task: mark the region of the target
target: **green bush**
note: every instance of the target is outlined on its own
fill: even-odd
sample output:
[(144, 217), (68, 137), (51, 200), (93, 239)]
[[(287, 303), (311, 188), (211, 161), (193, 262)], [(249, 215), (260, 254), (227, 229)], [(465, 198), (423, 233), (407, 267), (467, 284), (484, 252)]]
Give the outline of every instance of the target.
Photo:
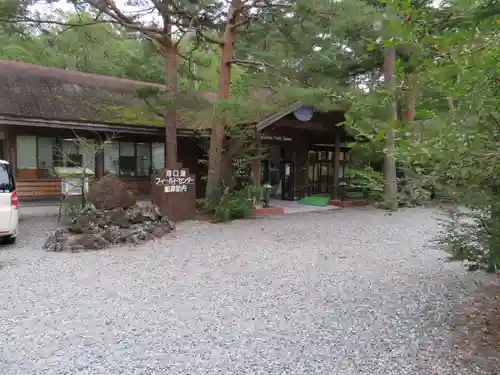
[(479, 203), (472, 205), (455, 207), (448, 211), (448, 217), (442, 220), (442, 232), (438, 241), (441, 246), (451, 254), (450, 260), (466, 262), (467, 268), (472, 271), (481, 270), (491, 273), (500, 271), (500, 201), (499, 196), (484, 194), (484, 200), (483, 204)]
[(245, 188), (241, 190), (237, 190), (224, 195), (213, 213), (214, 222), (225, 222), (236, 219), (248, 217), (251, 215), (252, 205), (252, 197), (248, 188)]
[(362, 191), (364, 196), (369, 200), (373, 202), (379, 202), (383, 200), (384, 186), (384, 177), (382, 173), (377, 171), (370, 167), (367, 167), (362, 169), (353, 169), (349, 171), (350, 185), (354, 185), (360, 187)]
[(260, 198), (264, 188), (259, 188), (251, 186), (247, 186), (239, 190), (235, 190), (224, 194), (218, 205), (213, 212), (214, 221), (219, 222), (226, 222), (232, 220), (250, 217), (252, 213), (253, 201)]

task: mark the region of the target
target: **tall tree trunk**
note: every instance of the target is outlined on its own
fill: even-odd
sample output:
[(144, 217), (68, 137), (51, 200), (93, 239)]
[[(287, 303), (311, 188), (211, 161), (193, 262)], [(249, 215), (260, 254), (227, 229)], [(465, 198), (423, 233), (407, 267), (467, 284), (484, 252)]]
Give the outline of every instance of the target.
[(415, 120), (416, 110), (416, 93), (415, 89), (416, 75), (414, 72), (411, 72), (406, 74), (406, 87), (404, 100), (405, 102), (405, 114), (404, 119), (408, 122), (412, 122)]
[(406, 74), (405, 82), (404, 105), (404, 121), (411, 126), (415, 137), (419, 137), (421, 141), (423, 138), (423, 124), (419, 123), (415, 123), (416, 109), (416, 86), (417, 76), (416, 72), (411, 71)]
[[(394, 97), (388, 108), (388, 129), (385, 136), (383, 155), (384, 153), (384, 172), (385, 182), (384, 197), (386, 208), (391, 209), (397, 209), (397, 186), (396, 165), (394, 153), (395, 151), (395, 127), (398, 120), (397, 105)], [(383, 68), (385, 87), (390, 94), (394, 95), (396, 90), (396, 47), (393, 45), (385, 48), (384, 53), (384, 63)]]
[[(225, 132), (225, 118), (218, 117), (213, 120), (208, 160), (208, 172), (206, 190), (206, 199), (209, 207), (215, 206), (220, 198), (222, 177), (223, 173), (222, 168), (222, 157)], [(220, 47), (221, 51), (219, 85), (217, 95), (218, 100), (226, 100), (229, 96), (230, 86), (231, 64), (233, 53), (234, 44), (236, 40), (236, 27), (235, 27), (242, 4), (241, 0), (234, 0), (229, 8), (228, 15), (222, 42)]]
[(166, 106), (164, 118), (165, 134), (165, 168), (175, 169), (177, 165), (177, 126), (176, 122), (177, 118), (177, 107), (175, 99), (177, 91), (177, 81), (178, 77), (177, 66), (177, 52), (175, 46), (170, 42), (166, 48), (166, 56), (167, 60), (166, 64), (167, 82), (167, 98), (168, 102)]
[[(405, 79), (405, 88), (404, 101), (405, 105), (404, 118), (405, 122), (409, 123), (413, 123), (415, 121), (416, 109), (416, 86), (417, 76), (416, 72), (414, 68), (414, 58), (411, 53), (408, 59), (409, 70), (406, 74)], [(404, 17), (404, 23), (405, 27), (411, 29), (410, 15), (407, 12)], [(413, 128), (414, 133), (421, 135), (422, 129)]]

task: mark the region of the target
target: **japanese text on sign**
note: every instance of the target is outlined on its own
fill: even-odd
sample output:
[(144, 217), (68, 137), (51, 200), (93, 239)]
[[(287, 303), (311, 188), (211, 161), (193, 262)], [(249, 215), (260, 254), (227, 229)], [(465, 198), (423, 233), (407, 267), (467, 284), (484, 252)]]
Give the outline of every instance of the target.
[(165, 169), (165, 177), (156, 177), (156, 185), (166, 185), (164, 186), (180, 185), (193, 184), (196, 180), (192, 177), (187, 175), (186, 170), (181, 169), (177, 170)]
[(156, 177), (156, 186), (164, 186), (164, 193), (179, 192), (188, 192), (188, 185), (195, 183), (195, 178), (188, 175), (186, 170), (181, 169), (177, 170), (172, 170), (166, 169), (164, 177)]
[(171, 186), (165, 186), (164, 191), (165, 192), (187, 192), (187, 185), (175, 185)]
[(180, 178), (171, 177), (169, 178), (156, 178), (156, 185), (163, 185), (167, 186), (178, 185), (184, 185), (191, 184), (195, 182), (193, 178), (192, 177)]

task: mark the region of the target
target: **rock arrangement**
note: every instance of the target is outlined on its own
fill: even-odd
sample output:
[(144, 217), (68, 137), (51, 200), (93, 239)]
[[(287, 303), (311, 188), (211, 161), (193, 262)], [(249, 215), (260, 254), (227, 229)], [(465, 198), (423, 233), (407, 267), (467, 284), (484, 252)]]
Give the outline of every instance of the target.
[(106, 176), (93, 186), (89, 194), (90, 205), (84, 209), (71, 220), (71, 224), (66, 228), (57, 229), (46, 241), (43, 247), (48, 251), (69, 251), (74, 252), (103, 249), (113, 245), (122, 244), (140, 245), (146, 242), (163, 236), (175, 230), (175, 225), (160, 214), (159, 208), (155, 205), (142, 205), (135, 202), (132, 195), (127, 191), (119, 179), (113, 176)]

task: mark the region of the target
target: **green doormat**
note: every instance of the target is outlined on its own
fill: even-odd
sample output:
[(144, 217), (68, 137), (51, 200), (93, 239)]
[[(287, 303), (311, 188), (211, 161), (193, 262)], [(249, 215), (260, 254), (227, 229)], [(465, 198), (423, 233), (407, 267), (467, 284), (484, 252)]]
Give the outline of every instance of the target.
[(313, 195), (300, 199), (298, 202), (299, 204), (315, 206), (327, 206), (329, 202), (331, 199), (330, 195)]

